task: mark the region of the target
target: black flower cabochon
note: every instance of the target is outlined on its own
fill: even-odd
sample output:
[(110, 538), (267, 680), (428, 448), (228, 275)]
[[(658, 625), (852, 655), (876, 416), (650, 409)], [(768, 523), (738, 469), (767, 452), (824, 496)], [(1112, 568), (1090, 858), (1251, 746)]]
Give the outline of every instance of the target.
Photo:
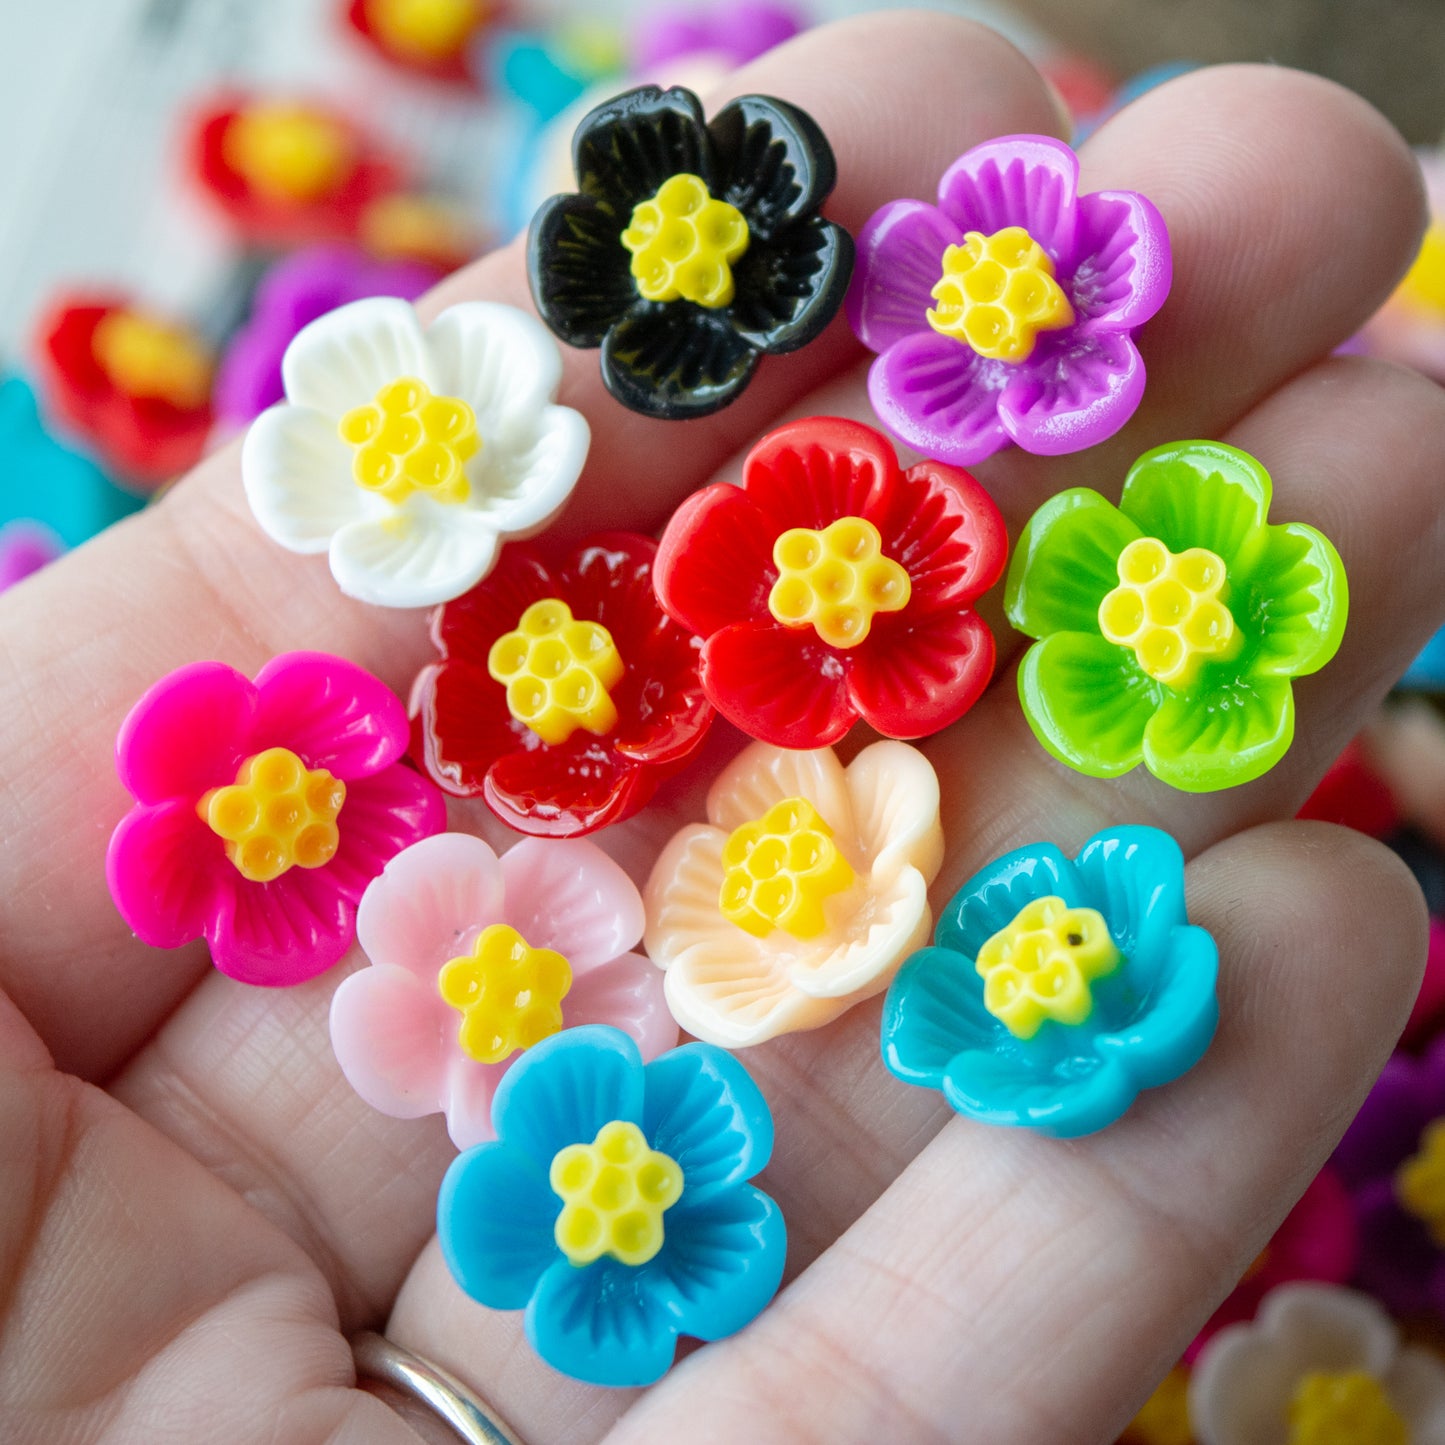
[(601, 347), (601, 371), (606, 388), (624, 406), (651, 417), (684, 420), (708, 415), (728, 405), (747, 387), (762, 354), (792, 352), (816, 338), (836, 313), (847, 289), (855, 253), (851, 236), (818, 214), (837, 179), (829, 142), (808, 114), (763, 95), (736, 98), (706, 124), (698, 97), (682, 88), (643, 87), (604, 103), (582, 120), (573, 142), (579, 192), (551, 197), (534, 216), (528, 240), (530, 285), (539, 314), (559, 338), (577, 348)]

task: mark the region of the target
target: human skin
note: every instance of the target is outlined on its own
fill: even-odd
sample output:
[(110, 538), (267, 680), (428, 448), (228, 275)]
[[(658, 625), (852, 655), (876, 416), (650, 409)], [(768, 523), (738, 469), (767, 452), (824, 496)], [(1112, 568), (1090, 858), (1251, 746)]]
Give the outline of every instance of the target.
[[(1123, 821), (1167, 827), (1186, 850), (1190, 914), (1219, 941), (1221, 1031), (1203, 1063), (1098, 1136), (1068, 1143), (955, 1119), (932, 1092), (903, 1088), (882, 1068), (876, 1000), (825, 1029), (750, 1049), (744, 1059), (775, 1109), (778, 1148), (761, 1182), (790, 1221), (790, 1282), (741, 1335), (692, 1354), (648, 1393), (604, 1392), (559, 1378), (530, 1353), (517, 1315), (486, 1312), (450, 1283), (433, 1238), (436, 1189), (452, 1154), (442, 1123), (375, 1115), (349, 1089), (328, 1050), (327, 1007), (340, 971), (281, 992), (250, 989), (217, 974), (199, 947), (158, 954), (128, 937), (103, 887), (104, 842), (127, 804), (110, 762), (115, 729), (136, 696), (171, 667), (213, 656), (251, 674), (276, 651), (317, 647), (349, 656), (403, 692), (430, 652), (422, 614), (368, 609), (338, 596), (325, 564), (270, 545), (245, 512), (234, 449), (211, 459), (162, 502), (0, 598), (7, 685), (0, 692), (0, 805), (9, 843), (0, 859), (0, 1238), (0, 1435), (7, 1440), (405, 1445), (425, 1436), (355, 1385), (348, 1335), (372, 1327), (468, 1380), (528, 1442), (973, 1440), (993, 1445), (1091, 1445), (1111, 1439), (1261, 1248), (1341, 1134), (1405, 1021), (1425, 953), (1425, 911), (1406, 870), (1370, 839), (1325, 825), (1285, 822), (1445, 614), (1437, 458), (1445, 453), (1445, 393), (1408, 372), (1328, 353), (1373, 310), (1411, 259), (1424, 221), (1419, 181), (1407, 149), (1367, 105), (1329, 83), (1280, 69), (1234, 68), (1190, 74), (1134, 104), (1085, 146), (1082, 189), (1136, 188), (1160, 206), (1174, 239), (1174, 293), (1140, 337), (1151, 385), (1131, 425), (1104, 447), (1062, 459), (1003, 454), (978, 467), (1014, 533), (1047, 495), (1085, 484), (1116, 500), (1127, 465), (1151, 445), (1214, 436), (1257, 455), (1275, 479), (1274, 517), (1316, 524), (1337, 544), (1349, 571), (1354, 612), (1337, 658), (1299, 686), (1296, 744), (1276, 770), (1244, 788), (1187, 797), (1140, 773), (1109, 782), (1069, 773), (1038, 748), (1019, 709), (1012, 669), (1022, 642), (999, 623), (1002, 659), (995, 685), (956, 727), (922, 744), (942, 779), (947, 850), (934, 908), (1001, 851), (1048, 838), (1072, 855), (1093, 831)], [(890, 12), (810, 33), (732, 77), (723, 93), (779, 93), (816, 116), (840, 158), (831, 216), (855, 231), (887, 199), (928, 195), (955, 156), (993, 134), (1063, 130), (1048, 93), (1024, 59), (993, 34), (951, 17)], [(561, 400), (589, 416), (594, 451), (560, 531), (659, 526), (684, 494), (739, 471), (740, 454), (777, 419), (817, 412), (867, 417), (862, 350), (840, 323), (806, 351), (764, 364), (745, 397), (685, 433), (621, 410), (602, 391), (595, 353), (571, 353)], [(701, 791), (738, 739), (720, 727), (702, 758), (638, 818), (598, 837), (640, 879), (667, 836), (702, 814)], [(424, 303), (427, 314), (467, 297), (528, 304), (521, 250), (514, 247), (461, 272)], [(480, 805), (457, 803), (451, 823), (499, 839)]]

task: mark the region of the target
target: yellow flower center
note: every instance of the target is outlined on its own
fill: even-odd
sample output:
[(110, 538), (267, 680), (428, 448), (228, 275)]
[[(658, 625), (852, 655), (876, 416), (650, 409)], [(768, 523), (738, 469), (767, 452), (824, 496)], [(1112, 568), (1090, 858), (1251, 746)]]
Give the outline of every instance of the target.
[(438, 974), (438, 990), (443, 1000), (462, 1014), (458, 1037), (461, 1048), (481, 1063), (499, 1063), (517, 1050), (525, 1050), (563, 1028), (561, 1001), (571, 987), (572, 975), (568, 961), (554, 950), (531, 947), (512, 926), (496, 924), (483, 928), (470, 954), (451, 959)]
[(565, 743), (578, 728), (600, 736), (609, 733), (619, 718), (609, 691), (623, 678), (624, 666), (609, 631), (601, 623), (575, 620), (567, 603), (552, 597), (531, 604), (523, 613), (516, 628), (495, 640), (487, 657), (490, 676), (505, 687), (509, 713), (550, 746)]
[(380, 197), (366, 208), (361, 217), (359, 234), (363, 246), (374, 255), (387, 260), (416, 260), (446, 264), (473, 248), (473, 238), (465, 220), (457, 209), (443, 202), (417, 195), (393, 194)]
[(1069, 908), (1060, 897), (1048, 896), (1029, 902), (1008, 925), (988, 939), (977, 952), (976, 971), (984, 980), (984, 1006), (1020, 1040), (1034, 1037), (1046, 1019), (1072, 1026), (1086, 1021), (1093, 1009), (1091, 981), (1114, 972), (1122, 958), (1099, 911), (1088, 908)]
[(762, 937), (779, 928), (799, 939), (817, 938), (826, 928), (824, 905), (827, 898), (848, 888), (854, 882), (855, 872), (834, 841), (832, 829), (806, 798), (793, 797), (774, 804), (762, 818), (742, 824), (731, 833), (722, 850), (724, 876), (718, 904), (725, 918), (756, 937)]
[(213, 367), (210, 355), (190, 332), (139, 313), (119, 309), (102, 317), (92, 336), (92, 354), (111, 382), (129, 396), (162, 401), (181, 409), (192, 409), (204, 405), (210, 394)]
[(640, 1128), (630, 1121), (614, 1120), (603, 1125), (593, 1143), (568, 1145), (554, 1156), (549, 1170), (549, 1186), (565, 1202), (554, 1228), (555, 1242), (573, 1266), (589, 1265), (606, 1253), (626, 1265), (643, 1265), (658, 1253), (664, 1242), (663, 1214), (683, 1195), (683, 1171), (673, 1158), (650, 1148)]
[(1107, 641), (1133, 650), (1142, 669), (1155, 680), (1176, 688), (1192, 684), (1205, 660), (1226, 660), (1239, 652), (1244, 641), (1225, 602), (1226, 567), (1219, 555), (1199, 546), (1174, 555), (1159, 539), (1144, 537), (1128, 543), (1117, 559), (1118, 584), (1101, 602), (1098, 615), (1101, 632)]
[(684, 299), (708, 308), (724, 307), (732, 301), (735, 291), (731, 266), (745, 253), (749, 243), (749, 228), (743, 214), (731, 204), (712, 197), (701, 177), (682, 172), (667, 179), (652, 198), (639, 203), (633, 210), (629, 227), (621, 233), (621, 242), (632, 255), (631, 272), (641, 296), (650, 301), (665, 302)]
[(360, 486), (397, 505), (418, 491), (445, 505), (466, 502), (471, 492), (464, 465), (480, 448), (474, 412), (466, 402), (453, 397), (433, 395), (425, 382), (407, 376), (382, 386), (373, 402), (351, 409), (339, 420), (339, 436), (354, 448), (353, 477)]
[(1401, 283), (1397, 294), (1416, 309), (1438, 316), (1445, 313), (1445, 224), (1437, 220), (1430, 225), (1425, 234), (1417, 257)]
[(444, 60), (457, 54), (484, 18), (485, 10), (478, 0), (367, 0), (367, 18), (375, 34), (394, 52), (425, 61)]
[(1188, 1372), (1177, 1365), (1163, 1380), (1124, 1432), (1120, 1445), (1193, 1445), (1194, 1437), (1188, 1409)]
[(338, 189), (354, 166), (354, 142), (346, 130), (330, 117), (299, 105), (262, 105), (240, 112), (225, 130), (222, 145), (224, 159), (259, 194), (277, 202), (309, 202), (325, 197)]
[(196, 804), (199, 816), (224, 842), (226, 855), (241, 874), (252, 882), (270, 882), (294, 867), (314, 869), (329, 863), (339, 848), (338, 815), (346, 797), (346, 785), (325, 769), (308, 769), (297, 755), (285, 747), (272, 747), (243, 761), (234, 784), (210, 790)]
[(987, 236), (975, 231), (966, 234), (963, 246), (951, 245), (944, 252), (942, 274), (930, 294), (939, 305), (925, 314), (930, 325), (940, 333), (965, 343), (981, 356), (1013, 364), (1024, 361), (1033, 353), (1038, 333), (1064, 328), (1074, 323), (1074, 310), (1055, 278), (1052, 259), (1023, 227), (1011, 226)]
[(900, 611), (911, 597), (911, 580), (906, 570), (896, 561), (881, 554), (881, 537), (876, 527), (864, 518), (846, 515), (819, 531), (807, 528), (792, 528), (775, 539), (772, 556), (779, 573), (767, 601), (773, 617), (788, 627), (812, 625), (822, 641), (836, 648), (850, 648), (863, 642), (869, 634), (875, 613)]
[(1402, 1208), (1423, 1222), (1438, 1246), (1445, 1249), (1445, 1119), (1437, 1119), (1427, 1126), (1421, 1135), (1418, 1151), (1399, 1166), (1394, 1177), (1395, 1194)]
[(1410, 1431), (1406, 1420), (1395, 1410), (1379, 1380), (1363, 1370), (1343, 1373), (1311, 1372), (1302, 1378), (1289, 1405), (1289, 1445), (1409, 1445)]

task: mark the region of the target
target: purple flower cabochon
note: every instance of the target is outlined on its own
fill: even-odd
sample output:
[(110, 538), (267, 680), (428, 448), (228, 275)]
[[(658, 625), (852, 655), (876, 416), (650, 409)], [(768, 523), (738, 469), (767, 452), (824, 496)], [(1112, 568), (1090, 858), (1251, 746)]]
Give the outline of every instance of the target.
[(1418, 1151), (1422, 1132), (1436, 1119), (1445, 1118), (1445, 1039), (1440, 1039), (1423, 1056), (1413, 1057), (1399, 1051), (1390, 1059), (1336, 1151), (1331, 1163), (1348, 1187), (1356, 1209), (1360, 1232), (1360, 1256), (1355, 1279), (1397, 1313), (1408, 1313), (1429, 1309), (1445, 1310), (1445, 1254), (1424, 1222), (1400, 1206), (1394, 1176), (1400, 1165)]
[(372, 296), (393, 296), (412, 302), (437, 283), (440, 274), (434, 267), (418, 262), (379, 261), (350, 246), (325, 245), (299, 250), (273, 266), (257, 287), (251, 317), (230, 341), (218, 371), (214, 395), (215, 412), (222, 428), (242, 428), (263, 411), (284, 399), (280, 362), (290, 341), (310, 322), (342, 305)]
[[(937, 206), (914, 200), (896, 200), (878, 210), (859, 233), (854, 274), (846, 305), (854, 332), (878, 356), (869, 373), (870, 401), (893, 435), (923, 454), (948, 464), (970, 466), (1011, 444), (1044, 456), (1076, 452), (1113, 436), (1136, 411), (1145, 387), (1145, 367), (1131, 334), (1162, 306), (1173, 279), (1166, 224), (1150, 200), (1127, 190), (1078, 195), (1078, 158), (1069, 146), (1050, 137), (1019, 135), (989, 141), (965, 153), (940, 180)], [(1017, 360), (985, 355), (961, 337), (934, 328), (928, 317), (950, 247), (963, 248), (971, 232), (990, 239), (1018, 227), (1042, 250), (1051, 278), (1068, 302), (1060, 317), (1040, 329)]]

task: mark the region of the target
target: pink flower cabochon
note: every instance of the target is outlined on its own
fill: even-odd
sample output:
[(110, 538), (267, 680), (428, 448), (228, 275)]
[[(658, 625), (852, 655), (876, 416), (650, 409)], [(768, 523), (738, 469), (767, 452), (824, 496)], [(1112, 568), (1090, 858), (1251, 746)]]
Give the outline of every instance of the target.
[(648, 960), (631, 951), (643, 933), (643, 906), (637, 889), (624, 871), (595, 845), (581, 840), (525, 839), (499, 858), (483, 840), (452, 832), (427, 839), (397, 856), (366, 891), (358, 913), (358, 940), (371, 962), (342, 982), (333, 999), (330, 1024), (333, 1047), (343, 1072), (361, 1097), (381, 1112), (406, 1119), (444, 1111), (452, 1140), (462, 1149), (492, 1139), (491, 1104), (497, 1085), (527, 1047), (563, 1027), (605, 1023), (628, 1033), (648, 1060), (676, 1045), (679, 1031), (664, 1002), (663, 977)]

